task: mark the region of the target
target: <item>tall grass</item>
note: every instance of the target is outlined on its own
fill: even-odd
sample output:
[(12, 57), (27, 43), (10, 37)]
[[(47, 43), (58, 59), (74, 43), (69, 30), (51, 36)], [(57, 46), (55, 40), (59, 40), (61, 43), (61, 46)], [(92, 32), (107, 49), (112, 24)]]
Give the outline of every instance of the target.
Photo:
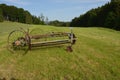
[(14, 22), (2, 22), (4, 23), (0, 23), (0, 79), (4, 78), (8, 79), (29, 80), (120, 80), (120, 32), (109, 29), (103, 28), (73, 28), (73, 32), (75, 33), (77, 37), (77, 41), (75, 45), (73, 47), (73, 52), (70, 53), (65, 51), (65, 46), (61, 47), (56, 47), (46, 48), (40, 49), (42, 48), (35, 48), (31, 50), (26, 54), (24, 55), (15, 53), (15, 54), (10, 53), (6, 48), (6, 43), (9, 32), (20, 27), (22, 27), (26, 29), (29, 28), (30, 30), (37, 29), (36, 32), (41, 33), (39, 32), (45, 33), (43, 32), (58, 31), (70, 32), (70, 29), (65, 27), (41, 26), (43, 25), (28, 25)]

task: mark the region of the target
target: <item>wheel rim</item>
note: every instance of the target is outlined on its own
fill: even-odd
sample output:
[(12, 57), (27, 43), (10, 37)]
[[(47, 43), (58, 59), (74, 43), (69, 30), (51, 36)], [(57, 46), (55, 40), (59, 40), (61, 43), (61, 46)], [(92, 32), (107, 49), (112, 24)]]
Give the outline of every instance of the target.
[(24, 32), (20, 30), (15, 30), (11, 32), (8, 37), (8, 50), (12, 52), (13, 53), (26, 53), (28, 50), (28, 46), (27, 41), (25, 36), (25, 32)]

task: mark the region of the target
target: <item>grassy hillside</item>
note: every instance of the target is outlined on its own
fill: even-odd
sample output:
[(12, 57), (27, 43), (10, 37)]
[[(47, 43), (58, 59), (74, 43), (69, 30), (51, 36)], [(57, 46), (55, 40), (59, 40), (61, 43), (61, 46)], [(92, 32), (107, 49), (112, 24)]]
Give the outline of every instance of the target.
[(24, 55), (15, 53), (15, 54), (10, 53), (6, 48), (7, 42), (7, 37), (9, 33), (10, 32), (15, 29), (17, 29), (20, 27), (22, 27), (26, 29), (29, 28), (30, 30), (35, 29), (37, 30), (39, 27), (39, 30), (46, 31), (62, 31), (69, 32), (70, 30), (69, 28), (61, 27), (46, 26), (32, 25), (28, 25), (19, 23), (11, 22), (2, 22), (4, 23), (0, 23), (0, 79), (6, 78), (8, 80), (12, 79), (23, 80), (120, 80), (120, 32), (104, 28), (73, 28), (73, 32), (75, 33), (77, 37), (77, 41), (73, 48), (74, 51), (71, 53), (65, 51), (63, 47), (56, 47), (40, 49), (35, 49), (30, 51), (26, 54)]

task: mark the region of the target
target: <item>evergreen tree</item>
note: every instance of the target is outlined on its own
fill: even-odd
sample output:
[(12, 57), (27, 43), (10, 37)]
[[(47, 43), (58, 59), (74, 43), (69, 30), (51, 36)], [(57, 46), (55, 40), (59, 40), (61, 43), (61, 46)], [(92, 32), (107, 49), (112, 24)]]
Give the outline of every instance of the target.
[(88, 12), (84, 14), (79, 16), (80, 17), (76, 17), (71, 21), (70, 26), (75, 26), (76, 28), (76, 26), (80, 27), (83, 26), (81, 27), (97, 26), (110, 28), (118, 30), (120, 30), (120, 0), (111, 0), (111, 2), (109, 2), (106, 4), (102, 6), (95, 9), (92, 9), (88, 11)]
[(32, 18), (31, 14), (27, 11), (25, 11), (25, 17), (26, 15), (25, 19), (25, 23), (30, 24), (32, 24)]
[(1, 7), (0, 9), (0, 22), (4, 21), (3, 20), (3, 13)]
[(35, 16), (32, 16), (33, 24), (40, 24), (41, 21), (39, 17)]
[(115, 13), (111, 12), (108, 13), (110, 14), (108, 14), (106, 19), (105, 22), (105, 26), (110, 28), (111, 26), (111, 28), (115, 26), (115, 24), (116, 18)]
[(26, 21), (25, 16), (24, 9), (20, 8), (18, 10), (18, 17), (17, 15), (18, 19), (18, 22), (25, 23), (26, 22), (25, 19)]
[(111, 0), (111, 2), (120, 2), (120, 0)]
[(8, 21), (12, 21), (24, 23), (30, 24), (34, 23), (32, 24), (45, 24), (44, 20), (45, 22), (44, 18), (45, 20), (45, 18), (42, 13), (40, 17), (37, 17), (30, 14), (30, 12), (25, 10), (22, 8), (18, 8), (14, 6), (9, 6), (5, 4), (0, 4), (0, 21), (3, 21), (3, 19)]

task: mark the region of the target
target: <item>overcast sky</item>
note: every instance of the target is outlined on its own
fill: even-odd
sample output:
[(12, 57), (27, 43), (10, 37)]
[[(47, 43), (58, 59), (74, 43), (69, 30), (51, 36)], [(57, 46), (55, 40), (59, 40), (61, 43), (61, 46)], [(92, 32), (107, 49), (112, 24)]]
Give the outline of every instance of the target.
[(8, 5), (13, 5), (20, 8), (25, 8), (23, 9), (27, 10), (33, 15), (39, 16), (42, 12), (43, 14), (43, 15), (48, 17), (49, 20), (55, 20), (66, 21), (70, 21), (75, 17), (77, 17), (84, 13), (93, 8), (96, 8), (105, 4), (109, 2), (111, 0), (0, 0), (0, 4), (4, 3)]

